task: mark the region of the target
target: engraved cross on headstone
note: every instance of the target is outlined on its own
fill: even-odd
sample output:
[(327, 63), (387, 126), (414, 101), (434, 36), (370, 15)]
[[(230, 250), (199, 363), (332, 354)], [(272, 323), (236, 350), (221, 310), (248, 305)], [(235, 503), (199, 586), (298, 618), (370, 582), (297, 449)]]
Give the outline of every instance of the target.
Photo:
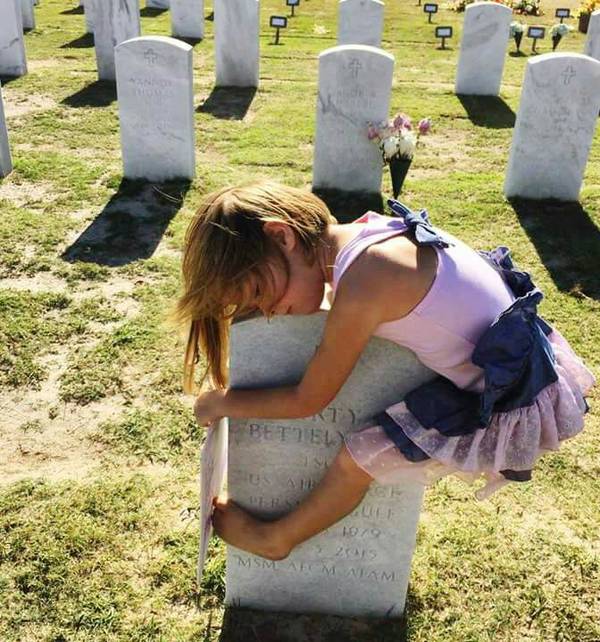
[(158, 55), (154, 50), (150, 49), (149, 49), (144, 52), (144, 58), (148, 64), (149, 65), (153, 65), (156, 63), (159, 56)]
[(570, 84), (571, 80), (576, 76), (576, 72), (572, 66), (573, 65), (568, 65), (565, 69), (561, 75), (563, 79), (563, 84), (566, 85)]
[(352, 77), (355, 79), (358, 77), (359, 72), (362, 67), (362, 65), (358, 59), (353, 58), (349, 63), (348, 66), (349, 69)]

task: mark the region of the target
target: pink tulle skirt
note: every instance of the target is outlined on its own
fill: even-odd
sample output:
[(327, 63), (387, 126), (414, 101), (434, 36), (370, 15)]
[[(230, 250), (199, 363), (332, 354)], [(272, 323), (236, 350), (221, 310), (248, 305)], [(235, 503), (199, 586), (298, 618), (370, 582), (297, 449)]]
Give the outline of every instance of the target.
[(346, 437), (346, 446), (358, 465), (381, 484), (396, 484), (408, 480), (429, 485), (446, 475), (453, 474), (470, 483), (483, 479), (488, 483), (474, 494), (479, 499), (484, 499), (509, 482), (500, 472), (501, 470), (524, 471), (532, 470), (537, 459), (546, 452), (558, 450), (560, 443), (583, 430), (583, 418), (587, 408), (584, 397), (595, 382), (594, 377), (560, 334), (555, 329), (549, 337), (556, 357), (556, 371), (559, 379), (542, 390), (530, 406), (494, 414), (489, 426), (470, 434), (449, 437), (441, 434), (434, 428), (423, 427), (408, 410), (403, 402), (391, 406), (386, 411), (409, 438), (431, 458), (420, 462), (412, 462), (405, 458), (380, 425), (370, 425)]

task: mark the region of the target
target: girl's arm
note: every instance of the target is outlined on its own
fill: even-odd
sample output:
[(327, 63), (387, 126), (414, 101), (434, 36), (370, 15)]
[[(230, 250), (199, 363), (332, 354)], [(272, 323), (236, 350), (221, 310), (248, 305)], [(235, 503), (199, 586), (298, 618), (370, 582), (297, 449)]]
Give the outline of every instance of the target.
[(222, 416), (237, 418), (297, 418), (309, 416), (317, 413), (327, 406), (336, 395), (352, 371), (359, 357), (379, 323), (389, 320), (390, 307), (396, 307), (399, 300), (409, 308), (420, 300), (410, 301), (414, 293), (398, 284), (409, 283), (410, 279), (399, 278), (398, 267), (394, 266), (393, 275), (385, 264), (382, 270), (370, 260), (358, 260), (348, 271), (340, 282), (334, 304), (327, 319), (322, 340), (308, 366), (300, 383), (294, 386), (263, 389), (230, 389), (212, 392), (199, 398), (196, 405), (196, 414), (201, 423)]

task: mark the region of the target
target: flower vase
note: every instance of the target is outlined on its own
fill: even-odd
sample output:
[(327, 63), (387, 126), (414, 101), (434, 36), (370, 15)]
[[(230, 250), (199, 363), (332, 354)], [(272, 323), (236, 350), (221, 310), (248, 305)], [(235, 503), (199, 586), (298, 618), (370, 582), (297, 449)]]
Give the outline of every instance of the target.
[(389, 161), (390, 173), (392, 181), (393, 193), (394, 198), (398, 197), (412, 161), (412, 158), (394, 157)]
[(560, 34), (555, 34), (557, 35), (552, 36), (552, 50), (555, 51), (562, 37)]
[(523, 32), (519, 32), (514, 34), (514, 40), (516, 45), (516, 49), (518, 53), (520, 50), (520, 46), (523, 36)]
[(591, 13), (582, 13), (579, 15), (578, 28), (579, 32), (586, 34), (588, 30), (589, 26), (590, 19)]

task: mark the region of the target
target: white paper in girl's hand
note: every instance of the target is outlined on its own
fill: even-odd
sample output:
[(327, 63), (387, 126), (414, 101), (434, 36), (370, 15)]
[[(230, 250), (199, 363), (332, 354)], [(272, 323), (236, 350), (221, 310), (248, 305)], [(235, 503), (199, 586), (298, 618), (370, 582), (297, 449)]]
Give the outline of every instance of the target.
[(212, 500), (221, 492), (226, 474), (227, 466), (228, 422), (226, 418), (222, 418), (217, 422), (212, 424), (208, 430), (201, 454), (201, 489), (200, 522), (200, 539), (197, 578), (199, 587), (201, 582), (209, 540), (212, 532)]

